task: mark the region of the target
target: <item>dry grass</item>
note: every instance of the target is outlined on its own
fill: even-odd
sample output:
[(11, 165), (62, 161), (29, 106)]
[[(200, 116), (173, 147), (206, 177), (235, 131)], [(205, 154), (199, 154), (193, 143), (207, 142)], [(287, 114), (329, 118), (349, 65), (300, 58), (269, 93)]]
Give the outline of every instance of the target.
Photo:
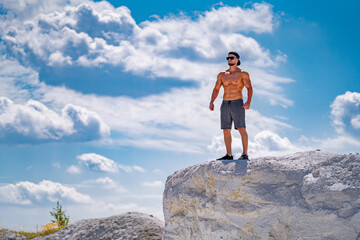
[(49, 223), (47, 224), (42, 226), (42, 227), (41, 231), (35, 232), (17, 231), (4, 228), (1, 228), (0, 231), (0, 236), (5, 233), (4, 232), (8, 231), (14, 233), (18, 235), (21, 235), (27, 238), (28, 239), (32, 239), (40, 236), (44, 236), (55, 233), (56, 232), (63, 228), (62, 226), (58, 226), (58, 224), (56, 223)]

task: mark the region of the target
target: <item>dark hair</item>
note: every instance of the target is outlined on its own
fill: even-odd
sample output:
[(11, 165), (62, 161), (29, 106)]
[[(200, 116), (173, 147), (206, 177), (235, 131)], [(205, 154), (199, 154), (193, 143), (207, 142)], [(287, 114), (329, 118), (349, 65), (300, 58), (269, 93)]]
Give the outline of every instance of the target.
[(233, 51), (231, 51), (227, 54), (229, 55), (230, 54), (235, 55), (238, 60), (239, 60), (237, 64), (238, 67), (241, 63), (240, 61), (240, 57), (238, 53)]

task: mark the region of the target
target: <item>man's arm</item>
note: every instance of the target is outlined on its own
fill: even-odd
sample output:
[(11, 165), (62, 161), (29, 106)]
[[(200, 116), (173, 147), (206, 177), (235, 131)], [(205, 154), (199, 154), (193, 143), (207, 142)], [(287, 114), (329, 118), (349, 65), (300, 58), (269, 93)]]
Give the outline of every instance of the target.
[(251, 101), (253, 93), (253, 91), (250, 78), (248, 73), (244, 71), (243, 74), (243, 81), (246, 88), (247, 88), (247, 92), (248, 98), (246, 102), (243, 106), (243, 108), (248, 109), (250, 108)]
[(220, 72), (217, 77), (217, 80), (215, 86), (213, 90), (211, 99), (209, 107), (209, 108), (212, 112), (214, 109), (214, 104), (213, 104), (219, 93), (222, 83), (222, 75)]

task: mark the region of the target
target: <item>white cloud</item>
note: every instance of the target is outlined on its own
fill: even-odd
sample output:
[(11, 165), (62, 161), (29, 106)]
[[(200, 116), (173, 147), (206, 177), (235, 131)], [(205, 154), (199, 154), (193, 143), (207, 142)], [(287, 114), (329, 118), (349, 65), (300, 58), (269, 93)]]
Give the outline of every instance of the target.
[(109, 135), (109, 128), (100, 118), (97, 114), (81, 107), (70, 104), (66, 105), (59, 114), (49, 108), (39, 101), (29, 100), (25, 105), (17, 104), (5, 97), (0, 97), (0, 137), (1, 141), (14, 142), (55, 141), (67, 140), (70, 141), (86, 141), (98, 139)]
[(154, 181), (152, 182), (146, 181), (142, 183), (143, 186), (150, 187), (163, 187), (164, 185), (162, 181)]
[(67, 172), (71, 174), (80, 174), (81, 172), (80, 168), (78, 166), (72, 165), (67, 168)]
[[(0, 96), (3, 96), (13, 100), (16, 102), (24, 102), (33, 97), (31, 91), (28, 89), (43, 87), (44, 85), (39, 82), (39, 77), (37, 72), (28, 67), (25, 67), (15, 60), (9, 60), (6, 55), (0, 54)], [(1, 42), (0, 44), (0, 51), (1, 49)]]
[(48, 180), (43, 180), (37, 184), (32, 182), (24, 181), (14, 184), (6, 184), (0, 187), (0, 202), (16, 204), (27, 205), (31, 204), (35, 201), (47, 200), (49, 201), (56, 202), (59, 198), (68, 200), (73, 202), (80, 203), (89, 203), (93, 200), (88, 196), (80, 193), (74, 188), (65, 186), (60, 183), (53, 182)]
[(80, 163), (92, 170), (96, 171), (105, 172), (118, 172), (118, 167), (116, 163), (112, 160), (98, 154), (94, 153), (87, 153), (77, 156), (77, 159), (78, 157)]
[(1, 3), (2, 7), (6, 9), (11, 13), (6, 16), (9, 18), (17, 18), (24, 19), (32, 17), (41, 13), (46, 13), (55, 11), (63, 8), (70, 3), (73, 4), (78, 4), (87, 0), (69, 0), (65, 1), (61, 0), (53, 0), (49, 2), (45, 2), (41, 0), (2, 0)]
[(246, 32), (253, 31), (257, 33), (272, 32), (274, 26), (275, 20), (272, 13), (272, 5), (265, 3), (256, 3), (251, 6), (254, 8), (247, 9), (243, 9), (239, 7), (227, 7), (227, 6), (217, 9), (213, 9), (205, 13), (199, 20), (200, 24), (208, 23), (211, 29), (215, 29), (216, 31), (237, 32)]
[(338, 133), (343, 134), (349, 134), (353, 136), (360, 136), (360, 93), (347, 91), (345, 94), (337, 96), (331, 105), (331, 114), (333, 125)]
[[(34, 9), (34, 13), (27, 17), (27, 21), (23, 24), (24, 18), (12, 18), (12, 13), (19, 14), (19, 9), (14, 8), (9, 4), (2, 4), (9, 11), (0, 27), (1, 33), (6, 43), (18, 54), (30, 54), (20, 50), (28, 46), (32, 52), (49, 64), (73, 64), (97, 65), (100, 63), (125, 64), (127, 69), (132, 65), (132, 60), (139, 55), (149, 59), (148, 66), (164, 65), (172, 67), (160, 58), (167, 56), (177, 56), (184, 50), (191, 51), (201, 57), (207, 59), (213, 57), (223, 56), (225, 51), (234, 48), (241, 50), (248, 59), (256, 62), (260, 59), (266, 60), (261, 62), (273, 65), (274, 63), (267, 51), (263, 51), (254, 39), (243, 36), (239, 32), (271, 33), (276, 23), (271, 5), (265, 3), (253, 4), (251, 8), (232, 7), (224, 6), (212, 9), (203, 13), (197, 13), (193, 19), (184, 15), (167, 17), (151, 21), (145, 21), (138, 26), (130, 14), (129, 9), (124, 6), (116, 8), (104, 1), (100, 2), (85, 1), (81, 4), (77, 1), (72, 1), (67, 5), (58, 3), (52, 4), (46, 11), (38, 1), (27, 4)], [(154, 59), (155, 53), (163, 55)], [(156, 60), (156, 64), (151, 64), (152, 60)]]
[(353, 128), (358, 129), (360, 129), (360, 114), (359, 114), (355, 116), (351, 119), (351, 124)]
[(105, 178), (99, 178), (95, 180), (95, 182), (100, 184), (104, 185), (104, 189), (105, 188), (111, 189), (116, 188), (117, 185), (116, 184), (112, 179), (108, 177), (103, 177)]
[(264, 148), (264, 149), (274, 151), (278, 151), (289, 150), (289, 149), (293, 150), (294, 148), (288, 138), (284, 137), (285, 138), (281, 138), (278, 134), (276, 134), (270, 131), (263, 131), (259, 133), (254, 137), (254, 143), (257, 147), (256, 146), (257, 151), (258, 151)]
[[(74, 2), (61, 5), (55, 10), (46, 12), (38, 8), (39, 12), (30, 17), (25, 21), (21, 18), (12, 18), (11, 8), (5, 18), (7, 21), (3, 21), (0, 25), (0, 32), (7, 44), (11, 49), (13, 54), (18, 54), (27, 59), (32, 52), (35, 56), (51, 65), (58, 64), (70, 64), (77, 63), (80, 58), (90, 60), (94, 63), (98, 62), (98, 57), (103, 58), (107, 62), (109, 62), (107, 55), (110, 46), (104, 48), (103, 44), (99, 42), (100, 39), (111, 42), (117, 45), (120, 41), (132, 34), (133, 28), (137, 26), (130, 15), (130, 11), (125, 7), (120, 7), (116, 9), (110, 4), (105, 1), (95, 3), (91, 1), (85, 1), (81, 4)], [(26, 45), (29, 50), (24, 50)]]
[(143, 172), (147, 171), (143, 168), (139, 166), (135, 165), (132, 166), (124, 165), (117, 163), (113, 160), (105, 157), (101, 155), (94, 153), (87, 153), (77, 156), (78, 159), (80, 164), (83, 165), (91, 170), (95, 171), (104, 172), (112, 172), (116, 173), (120, 169), (128, 173), (132, 172), (133, 171)]
[[(231, 49), (238, 49), (243, 57), (253, 65), (259, 60), (267, 66), (276, 64), (270, 58), (269, 52), (263, 50), (253, 38), (247, 37), (239, 33), (254, 31), (258, 33), (268, 33), (272, 32), (274, 25), (274, 21), (271, 4), (254, 4), (252, 9), (248, 9), (237, 7), (229, 7), (225, 6), (202, 13), (199, 13), (195, 19), (185, 16), (174, 17), (169, 17), (155, 21), (146, 21), (141, 24), (141, 31), (137, 31), (135, 46), (143, 52), (161, 53), (174, 57), (181, 56), (186, 52), (190, 52), (200, 58), (209, 59), (223, 57)], [(159, 65), (159, 62), (154, 63)]]
[(50, 66), (57, 65), (71, 65), (71, 58), (68, 56), (65, 57), (60, 51), (57, 51), (53, 53), (49, 56), (49, 64)]

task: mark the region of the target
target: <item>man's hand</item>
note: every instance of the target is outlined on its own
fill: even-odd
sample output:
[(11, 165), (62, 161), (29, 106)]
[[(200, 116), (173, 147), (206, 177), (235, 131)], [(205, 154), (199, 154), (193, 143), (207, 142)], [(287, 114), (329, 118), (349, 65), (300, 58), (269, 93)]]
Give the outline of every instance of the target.
[(250, 104), (251, 103), (247, 102), (243, 105), (243, 108), (247, 110), (248, 109), (250, 108)]
[(212, 103), (210, 103), (209, 108), (211, 111), (214, 111), (214, 104)]

